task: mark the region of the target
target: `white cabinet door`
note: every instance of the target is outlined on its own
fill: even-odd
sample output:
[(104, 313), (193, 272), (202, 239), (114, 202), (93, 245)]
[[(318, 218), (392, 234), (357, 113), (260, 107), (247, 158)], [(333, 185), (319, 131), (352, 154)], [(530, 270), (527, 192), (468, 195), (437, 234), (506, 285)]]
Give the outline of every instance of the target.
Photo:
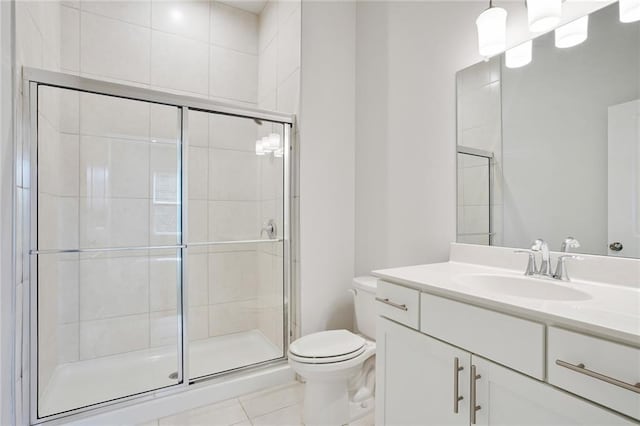
[[(402, 426), (409, 425), (469, 425), (469, 382), (470, 354), (408, 328), (383, 318), (378, 318), (376, 358), (376, 425)], [(457, 392), (463, 399), (457, 402), (454, 393), (457, 381)], [(461, 371), (455, 371), (454, 366), (457, 358)], [(457, 404), (458, 412), (454, 412)]]
[(474, 355), (472, 359), (472, 365), (476, 367), (476, 372), (480, 376), (476, 381), (476, 405), (480, 407), (476, 412), (476, 425), (503, 425), (507, 426), (526, 425), (564, 426), (571, 425), (631, 425), (636, 424), (628, 420), (544, 383), (520, 374)]

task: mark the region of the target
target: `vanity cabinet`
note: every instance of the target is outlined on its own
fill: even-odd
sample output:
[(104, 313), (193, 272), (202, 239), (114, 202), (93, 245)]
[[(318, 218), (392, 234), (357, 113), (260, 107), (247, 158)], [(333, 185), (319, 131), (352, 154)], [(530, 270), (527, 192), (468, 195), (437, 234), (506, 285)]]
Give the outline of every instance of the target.
[[(484, 308), (426, 293), (416, 294), (416, 290), (381, 281), (383, 291), (378, 293), (379, 308), (378, 312), (376, 362), (376, 425), (590, 425), (632, 425), (638, 423), (611, 410), (636, 417), (638, 408), (638, 394), (587, 376), (575, 372), (551, 363), (555, 358), (572, 363), (584, 362), (615, 377), (626, 377), (632, 382), (640, 364), (640, 351)], [(624, 361), (620, 367), (611, 367), (612, 356)], [(596, 403), (604, 404), (611, 409), (606, 409)]]
[[(377, 325), (376, 382), (376, 425), (402, 426), (407, 425), (561, 425), (634, 425), (631, 421), (523, 374), (514, 371), (385, 318), (379, 317)], [(475, 415), (470, 411), (475, 400)]]
[(476, 412), (476, 425), (549, 425), (558, 426), (581, 425), (606, 426), (621, 425), (631, 425), (635, 423), (581, 399), (546, 384), (474, 355), (471, 362), (479, 378), (475, 380), (476, 389), (476, 405), (480, 407)]
[[(469, 374), (471, 354), (384, 318), (378, 318), (376, 350), (376, 425), (469, 425)], [(458, 395), (464, 399), (454, 402), (457, 381)], [(460, 371), (453, 370), (457, 358)], [(454, 405), (458, 405), (458, 413), (454, 409)]]

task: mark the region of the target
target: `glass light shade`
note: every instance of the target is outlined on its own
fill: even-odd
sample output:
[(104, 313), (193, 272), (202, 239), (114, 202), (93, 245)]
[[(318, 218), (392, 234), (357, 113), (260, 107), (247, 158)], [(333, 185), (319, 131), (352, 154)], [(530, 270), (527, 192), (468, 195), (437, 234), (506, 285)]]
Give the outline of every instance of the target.
[(533, 32), (544, 32), (553, 29), (560, 21), (562, 13), (562, 0), (527, 0), (527, 8), (529, 29)]
[(264, 140), (260, 139), (256, 141), (255, 148), (255, 153), (260, 156), (265, 155), (264, 144), (263, 146), (263, 141)]
[(619, 7), (620, 21), (624, 23), (628, 23), (633, 22), (640, 20), (640, 0), (619, 0)]
[(273, 133), (268, 136), (268, 149), (271, 151), (276, 151), (281, 148), (280, 147), (280, 135), (275, 133)]
[(530, 63), (532, 59), (532, 41), (530, 40), (525, 42), (506, 51), (505, 58), (505, 66), (508, 68), (518, 68), (526, 65)]
[(560, 27), (555, 30), (555, 46), (558, 48), (567, 48), (575, 46), (585, 41), (588, 36), (588, 15), (581, 18)]
[(489, 57), (497, 54), (505, 50), (506, 46), (506, 23), (507, 13), (505, 9), (497, 7), (491, 7), (478, 16), (476, 22), (478, 34), (479, 54), (485, 57)]

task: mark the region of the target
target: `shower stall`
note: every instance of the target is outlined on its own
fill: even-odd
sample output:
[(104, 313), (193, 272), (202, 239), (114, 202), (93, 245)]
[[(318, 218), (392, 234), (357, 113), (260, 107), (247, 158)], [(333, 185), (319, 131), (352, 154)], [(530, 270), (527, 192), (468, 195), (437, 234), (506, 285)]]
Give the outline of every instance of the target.
[(29, 296), (23, 301), (24, 343), (29, 375), (28, 408), (32, 422), (41, 422), (145, 396), (152, 397), (188, 389), (190, 385), (231, 372), (284, 361), (289, 338), (291, 271), (290, 197), (292, 116), (30, 68), (24, 75), (24, 139), (17, 155), (26, 196), (17, 203), (23, 219), (22, 243), (27, 254), (24, 268), (29, 274)]

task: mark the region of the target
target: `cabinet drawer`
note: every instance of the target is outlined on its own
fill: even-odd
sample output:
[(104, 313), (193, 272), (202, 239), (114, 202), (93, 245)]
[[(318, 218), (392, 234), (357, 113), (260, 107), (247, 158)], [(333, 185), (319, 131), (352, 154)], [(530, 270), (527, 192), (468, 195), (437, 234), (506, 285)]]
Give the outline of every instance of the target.
[(419, 311), (420, 295), (419, 291), (387, 282), (379, 280), (377, 287), (377, 295), (376, 297), (378, 314), (418, 330), (419, 322)]
[(541, 324), (444, 298), (423, 293), (421, 297), (421, 315), (420, 328), (422, 332), (445, 341), (541, 380), (544, 380), (544, 367), (545, 359), (544, 348), (545, 328)]
[[(549, 326), (548, 333), (548, 379), (549, 383), (640, 420), (640, 388), (633, 390), (636, 384), (640, 382), (640, 349), (627, 346)], [(625, 384), (630, 385), (631, 389), (625, 388)]]

